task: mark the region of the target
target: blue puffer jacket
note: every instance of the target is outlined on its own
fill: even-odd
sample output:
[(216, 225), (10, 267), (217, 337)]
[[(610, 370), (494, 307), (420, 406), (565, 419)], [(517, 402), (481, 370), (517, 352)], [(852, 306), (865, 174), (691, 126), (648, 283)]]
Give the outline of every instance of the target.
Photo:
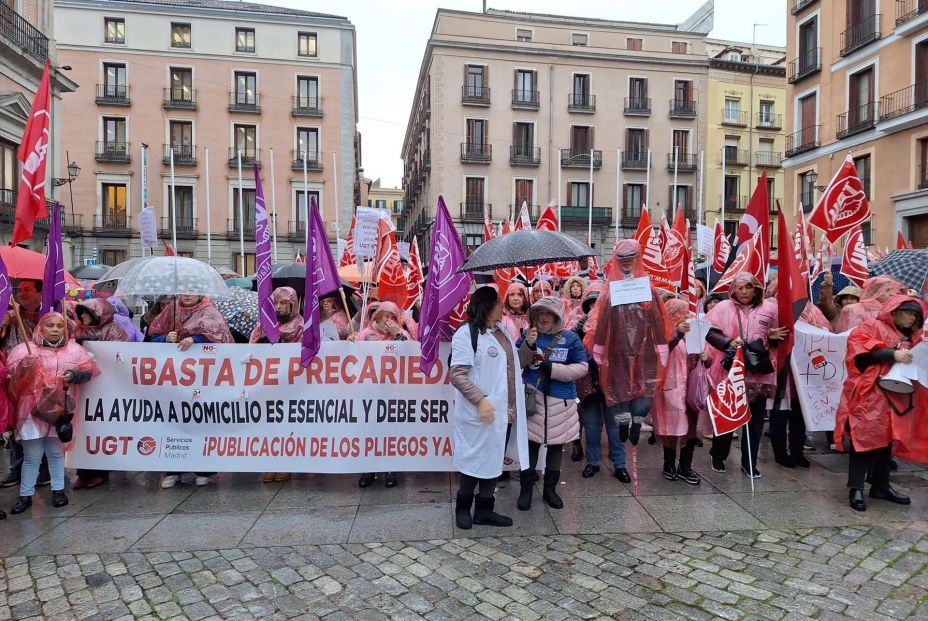
[[(528, 385), (537, 385), (539, 390), (550, 396), (560, 399), (577, 399), (577, 393), (574, 381), (587, 373), (588, 355), (579, 337), (572, 331), (563, 330), (563, 307), (557, 298), (549, 297), (537, 301), (529, 310), (529, 323), (534, 326), (536, 314), (544, 309), (559, 318), (552, 333), (539, 333), (535, 344), (535, 348), (546, 354), (547, 359), (551, 364), (551, 376), (549, 380), (543, 378), (539, 380), (540, 370), (529, 366), (523, 370), (523, 382)], [(524, 335), (517, 342), (517, 347), (528, 346), (524, 342)]]

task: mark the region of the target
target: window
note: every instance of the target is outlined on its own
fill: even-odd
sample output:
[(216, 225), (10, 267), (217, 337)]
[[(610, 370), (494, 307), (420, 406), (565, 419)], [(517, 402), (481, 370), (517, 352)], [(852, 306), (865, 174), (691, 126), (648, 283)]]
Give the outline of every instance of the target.
[(814, 196), (815, 188), (812, 179), (812, 171), (807, 171), (799, 176), (800, 195), (799, 199), (803, 209), (806, 212), (811, 211), (814, 206)]
[(235, 28), (235, 50), (239, 52), (255, 53), (255, 30), (252, 28)]
[(484, 202), (484, 186), (485, 180), (481, 177), (465, 177), (465, 202), (467, 211), (475, 211), (477, 207), (482, 213)]
[(235, 145), (235, 149), (242, 152), (243, 158), (254, 159), (257, 157), (257, 127), (253, 125), (244, 125), (236, 124), (234, 127)]
[(170, 100), (176, 102), (193, 102), (192, 69), (186, 68), (178, 68), (172, 67), (170, 70)]
[[(914, 61), (915, 72), (914, 99), (917, 106), (919, 105), (923, 106), (928, 104), (928, 41), (922, 41), (915, 46), (915, 63)], [(924, 8), (928, 13), (928, 5)]]
[(648, 148), (648, 132), (646, 129), (634, 128), (626, 129), (626, 156), (629, 161), (635, 161), (640, 162), (646, 160)]
[(404, 211), (405, 203), (402, 199), (393, 201), (392, 213), (396, 214), (400, 214)]
[(318, 78), (312, 77), (301, 76), (297, 78), (297, 108), (317, 109), (319, 107), (318, 86)]
[(740, 62), (741, 60), (741, 55), (739, 52), (735, 51), (731, 51), (729, 52), (728, 53), (728, 59), (729, 61)]
[(16, 156), (18, 150), (18, 146), (12, 143), (4, 141), (0, 138), (0, 204), (11, 205), (15, 205), (16, 199), (14, 194), (19, 182), (19, 164)]
[(625, 184), (623, 212), (623, 218), (632, 219), (640, 218), (642, 207), (646, 200), (644, 184)]
[(176, 211), (177, 219), (177, 229), (189, 232), (194, 230), (193, 203), (193, 186), (180, 186), (174, 185), (174, 209), (168, 209), (168, 225), (172, 226), (173, 213)]
[(672, 41), (672, 50), (671, 48), (672, 53), (677, 54), (687, 54), (687, 42)]
[(528, 158), (534, 158), (534, 124), (525, 122), (517, 122), (513, 124), (513, 155), (517, 157)]
[(193, 126), (192, 122), (186, 121), (171, 121), (169, 126), (170, 140), (170, 144), (176, 158), (189, 158), (193, 156), (192, 148), (193, 144)]
[(376, 199), (374, 200), (369, 200), (370, 206), (377, 209), (381, 209), (386, 210), (386, 199)]
[(488, 121), (484, 119), (466, 119), (466, 141), (469, 147), (476, 149), (481, 149), (487, 143), (488, 129)]
[(297, 129), (297, 159), (302, 160), (304, 153), (307, 161), (316, 162), (319, 160), (319, 132), (318, 128), (305, 128), (301, 127)]
[(675, 210), (677, 206), (682, 207), (686, 216), (689, 217), (691, 188), (690, 186), (678, 185), (676, 187), (676, 197), (674, 197), (674, 187), (672, 184), (668, 189), (668, 195), (671, 207), (671, 208)]
[(761, 126), (773, 127), (776, 126), (774, 115), (774, 101), (769, 101), (761, 100), (760, 103), (759, 122)]
[(568, 206), (588, 208), (590, 205), (590, 186), (589, 182), (570, 182), (568, 185)]
[(727, 164), (738, 163), (747, 163), (740, 160), (743, 158), (739, 158), (739, 139), (736, 137), (725, 137), (724, 152), (724, 158)]
[(536, 72), (533, 70), (515, 70), (515, 84), (514, 101), (524, 103), (537, 103), (538, 100), (535, 87), (536, 79)]
[(101, 188), (102, 198), (101, 208), (102, 214), (102, 228), (125, 228), (127, 224), (127, 188), (125, 184), (102, 184)]
[(571, 151), (588, 151), (593, 149), (593, 127), (589, 126), (575, 125), (571, 126), (570, 141), (570, 147)]
[(235, 72), (235, 105), (257, 106), (256, 74), (252, 73)]
[(123, 98), (127, 97), (127, 77), (126, 66), (123, 64), (107, 63), (103, 65), (104, 83), (104, 91), (103, 96), (109, 98)]
[(849, 95), (848, 108), (847, 129), (858, 128), (872, 123), (875, 119), (874, 85), (873, 68), (871, 67), (849, 76), (848, 91)]
[(531, 42), (533, 37), (533, 32), (529, 29), (520, 29), (516, 29), (516, 40), (520, 42)]
[[(233, 221), (234, 231), (239, 231), (240, 227), (240, 223), (244, 225), (245, 232), (251, 231), (253, 235), (255, 224), (255, 208), (256, 190), (246, 188), (242, 190), (241, 195), (243, 202), (241, 204), (239, 199), (240, 195), (238, 188), (233, 188)], [(239, 205), (242, 205), (241, 215), (242, 221), (239, 220), (240, 214)]]
[(582, 97), (588, 97), (590, 90), (590, 74), (574, 74), (573, 79), (573, 90), (575, 98), (579, 96)]
[(106, 43), (125, 44), (125, 20), (122, 18), (104, 18), (105, 34), (105, 38), (104, 39)]
[(744, 204), (741, 200), (739, 192), (740, 184), (740, 176), (728, 175), (724, 179), (724, 193), (723, 197), (725, 209), (727, 211), (744, 208)]
[(191, 48), (191, 24), (187, 23), (171, 23), (171, 47), (178, 48)]
[(799, 100), (799, 127), (801, 131), (801, 139), (800, 144), (803, 146), (811, 146), (816, 142), (817, 138), (816, 116), (817, 112), (817, 107), (816, 94), (813, 93)]
[(871, 158), (869, 154), (864, 156), (853, 158), (853, 162), (862, 185), (865, 195), (869, 201), (872, 197), (871, 190)]
[(640, 38), (626, 38), (626, 49), (633, 51), (642, 51), (642, 46), (643, 40)]
[(674, 85), (674, 107), (685, 109), (691, 101), (691, 82), (687, 80), (675, 80)]
[(737, 124), (741, 122), (740, 115), (741, 117), (740, 100), (738, 99), (730, 98), (726, 98), (725, 103), (723, 119), (723, 123), (733, 124)]
[(485, 87), (487, 68), (481, 65), (466, 65), (465, 70), (465, 96), (481, 98), (486, 96)]
[(571, 44), (574, 46), (588, 46), (588, 35), (584, 33), (572, 33), (571, 38)]
[(297, 216), (297, 222), (300, 223), (300, 231), (305, 231), (305, 224), (307, 220), (307, 212), (306, 203), (307, 195), (310, 201), (315, 197), (317, 205), (321, 205), (320, 194), (318, 190), (309, 190), (307, 193), (302, 190), (296, 190), (295, 201)]
[(648, 110), (650, 106), (648, 98), (647, 78), (634, 77), (629, 79), (629, 103), (628, 108), (635, 110)]
[[(768, 177), (766, 183), (767, 187), (768, 203), (768, 210), (772, 212), (776, 211), (775, 183), (775, 179), (772, 177)], [(760, 176), (757, 181), (760, 182)]]
[(298, 55), (306, 57), (317, 57), (317, 34), (309, 32), (300, 32), (298, 35)]
[(798, 48), (799, 52), (798, 63), (798, 74), (802, 75), (812, 70), (819, 65), (818, 52), (818, 36), (817, 17), (813, 17), (802, 23), (799, 27)]
[(126, 261), (127, 257), (127, 251), (124, 249), (100, 249), (98, 261), (104, 265), (116, 265)]
[(515, 179), (515, 202), (513, 211), (515, 212), (519, 209), (523, 203), (530, 206), (534, 204), (534, 181), (531, 179)]
[(672, 135), (672, 144), (680, 162), (685, 162), (687, 158), (689, 150), (689, 142), (690, 130), (673, 130)]
[(918, 184), (918, 188), (928, 188), (928, 138), (918, 141), (919, 173)]
[(122, 117), (103, 117), (103, 140), (106, 146), (108, 152), (121, 151), (124, 155), (126, 152), (126, 119)]
[(463, 248), (465, 252), (465, 256), (468, 256), (481, 245), (485, 240), (483, 234), (463, 234), (461, 236)]
[(244, 258), (244, 267), (241, 253), (235, 253), (235, 271), (239, 274), (254, 274), (256, 270), (256, 255), (253, 253), (245, 253)]

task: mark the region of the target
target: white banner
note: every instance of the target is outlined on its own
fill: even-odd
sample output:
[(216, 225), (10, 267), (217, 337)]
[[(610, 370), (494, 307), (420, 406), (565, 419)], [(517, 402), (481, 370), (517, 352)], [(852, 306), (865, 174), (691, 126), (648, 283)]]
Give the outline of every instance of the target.
[(845, 364), (846, 349), (849, 332), (835, 334), (800, 321), (795, 324), (795, 343), (791, 358), (791, 367), (806, 426), (808, 431), (833, 431), (835, 426), (835, 416), (847, 374)]
[(141, 240), (143, 248), (153, 248), (158, 245), (157, 227), (154, 207), (146, 207), (140, 210), (139, 217), (139, 227)]
[(379, 222), (381, 218), (380, 210), (372, 208), (362, 207), (358, 206), (356, 212), (354, 238), (354, 252), (358, 257), (369, 258), (374, 258), (376, 254), (379, 237)]
[(84, 386), (75, 427), (74, 450), (68, 453), (68, 467), (114, 470), (196, 472), (295, 472), (350, 473), (377, 471), (453, 471), (451, 414), (454, 391), (447, 378), (448, 343), (444, 345), (430, 377), (419, 370), (419, 344), (410, 342), (359, 343), (325, 342), (309, 368), (300, 367), (299, 344), (229, 345), (198, 344), (182, 354), (173, 344), (87, 342), (86, 347), (95, 354), (101, 375)]

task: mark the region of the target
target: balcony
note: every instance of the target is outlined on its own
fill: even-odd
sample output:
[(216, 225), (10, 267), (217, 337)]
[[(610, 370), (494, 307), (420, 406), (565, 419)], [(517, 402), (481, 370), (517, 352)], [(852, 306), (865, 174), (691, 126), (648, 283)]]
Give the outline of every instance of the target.
[(670, 99), (669, 105), (670, 107), (669, 118), (695, 118), (697, 115), (696, 104), (696, 100), (677, 99)]
[(480, 202), (461, 202), (460, 209), (459, 220), (463, 222), (477, 222), (484, 223), (485, 213), (492, 219), (492, 205)]
[(650, 116), (651, 112), (651, 98), (631, 97), (626, 97), (624, 105), (624, 114), (628, 116)]
[(255, 93), (231, 91), (230, 94), (230, 102), (228, 108), (228, 112), (234, 112), (256, 114), (261, 114), (259, 95)]
[(303, 219), (299, 221), (289, 221), (288, 228), (288, 239), (291, 241), (304, 241), (306, 237), (306, 223)]
[(464, 105), (479, 106), (485, 107), (490, 105), (490, 88), (488, 87), (469, 85), (464, 85), (462, 88), (462, 97), (461, 102)]
[(896, 15), (895, 26), (898, 27), (907, 22), (912, 20), (921, 15), (928, 13), (928, 0), (896, 0)]
[(185, 87), (172, 87), (164, 89), (163, 100), (162, 105), (163, 109), (197, 110), (196, 91)]
[[(527, 204), (527, 207), (529, 214), (531, 221), (537, 221), (541, 214), (542, 206), (531, 204)], [(509, 204), (508, 206), (509, 212), (513, 217), (517, 219), (520, 213), (522, 203), (517, 204)]]
[(787, 136), (785, 157), (789, 158), (794, 156), (820, 147), (819, 136), (820, 125), (811, 125)]
[(478, 163), (482, 164), (491, 162), (492, 158), (492, 145), (484, 143), (461, 143), (461, 147), (460, 158), (462, 163)]
[[(178, 239), (193, 239), (198, 236), (197, 223), (197, 218), (180, 215), (178, 218), (176, 231)], [(163, 217), (161, 220), (160, 235), (164, 238), (171, 237), (173, 233), (172, 228), (172, 217)]]
[(512, 101), (511, 105), (512, 109), (528, 109), (537, 110), (540, 106), (540, 95), (539, 91), (513, 89), (512, 92)]
[(741, 127), (747, 127), (749, 123), (749, 112), (737, 109), (723, 108), (722, 113), (722, 119), (721, 124), (726, 126)]
[(757, 129), (768, 130), (778, 130), (782, 129), (782, 114), (776, 114), (759, 112), (756, 116), (756, 122), (755, 126)]
[(596, 96), (588, 93), (570, 93), (568, 96), (568, 112), (585, 113), (594, 113), (596, 109)]
[[(250, 221), (244, 222), (243, 230), (240, 226), (240, 220), (237, 218), (227, 219), (227, 239), (238, 240), (243, 232), (245, 238), (253, 240), (255, 236), (255, 225), (254, 218), (251, 218)], [(237, 211), (237, 197), (234, 209)]]
[(320, 152), (304, 152), (295, 150), (291, 150), (291, 169), (295, 171), (302, 171), (304, 167), (304, 158), (305, 160), (305, 166), (308, 171), (323, 171), (323, 164)]
[(113, 213), (105, 213), (94, 216), (94, 232), (98, 235), (103, 235), (124, 236), (129, 234), (130, 230), (130, 222), (131, 218), (124, 212), (117, 212)]
[(836, 139), (839, 140), (852, 135), (874, 128), (876, 123), (876, 102), (868, 102), (857, 108), (838, 115), (836, 119)]
[(97, 141), (95, 148), (95, 159), (98, 162), (111, 163), (130, 163), (130, 146), (128, 142)]
[(755, 152), (754, 165), (760, 168), (780, 168), (782, 165), (782, 153), (778, 152), (764, 151)]
[(163, 147), (163, 157), (162, 161), (164, 165), (170, 165), (171, 161), (171, 155), (173, 150), (174, 166), (194, 166), (197, 164), (196, 149), (194, 145), (175, 145), (165, 144)]
[[(587, 149), (560, 149), (561, 166), (564, 168), (584, 168), (589, 169), (591, 164), (591, 150)], [(602, 164), (602, 150), (592, 150), (592, 166), (596, 169), (600, 168)]]
[(880, 101), (880, 122), (897, 118), (918, 110), (928, 108), (928, 82), (916, 84), (883, 96)]
[(129, 91), (129, 86), (122, 84), (97, 84), (95, 102), (98, 105), (121, 106), (130, 106)]
[(540, 151), (542, 150), (538, 147), (534, 147), (519, 145), (512, 145), (510, 148), (510, 164), (522, 166), (539, 166), (541, 162)]
[(840, 56), (846, 56), (859, 49), (877, 40), (881, 37), (881, 14), (874, 14), (848, 27), (849, 28), (840, 34)]
[(648, 166), (648, 158), (647, 149), (644, 149), (639, 152), (630, 152), (622, 151), (621, 169), (625, 170), (646, 170)]
[(13, 222), (17, 198), (17, 191), (14, 189), (8, 189), (4, 188), (0, 190), (0, 221), (6, 224)]
[[(562, 223), (586, 223), (589, 221), (591, 208), (587, 206), (569, 206), (560, 206), (560, 216)], [(612, 209), (609, 207), (594, 207), (592, 209), (592, 222), (599, 225), (608, 224), (612, 224)]]
[(48, 38), (44, 35), (22, 16), (11, 8), (5, 2), (0, 4), (0, 35), (10, 40), (27, 55), (31, 56), (43, 64), (48, 57)]
[(749, 150), (744, 150), (733, 147), (725, 146), (719, 160), (719, 165), (723, 164), (726, 166), (746, 166), (749, 164), (750, 154)]
[(787, 74), (789, 84), (795, 83), (821, 70), (822, 47), (819, 47), (808, 50), (793, 61), (789, 62)]
[(667, 156), (667, 171), (671, 173), (676, 169), (677, 172), (693, 172), (697, 170), (698, 166), (698, 155), (692, 154), (678, 153), (675, 163), (673, 153), (669, 153)]
[(303, 117), (323, 117), (323, 112), (321, 102), (321, 98), (304, 96), (292, 96), (292, 116)]
[(817, 0), (793, 0), (792, 5), (790, 10), (791, 14), (796, 15), (807, 7), (814, 3)]
[(727, 214), (743, 213), (746, 208), (749, 198), (748, 196), (740, 195), (732, 195), (725, 197), (720, 195), (719, 200), (724, 209)]
[(238, 156), (241, 151), (241, 162), (243, 167), (252, 165), (256, 162), (260, 162), (260, 149), (252, 148), (239, 149), (235, 147), (230, 147), (229, 152), (228, 166), (231, 168), (237, 168), (239, 159)]

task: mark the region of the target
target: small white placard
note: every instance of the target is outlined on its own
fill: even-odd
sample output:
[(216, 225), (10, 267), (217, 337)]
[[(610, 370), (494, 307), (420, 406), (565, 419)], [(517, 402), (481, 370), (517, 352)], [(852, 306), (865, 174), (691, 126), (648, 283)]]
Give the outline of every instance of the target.
[(610, 287), (610, 298), (612, 306), (649, 302), (653, 300), (650, 282), (650, 278), (646, 276), (644, 277), (612, 281), (609, 283)]
[(397, 245), (400, 258), (408, 261), (410, 256), (410, 242), (397, 242)]
[(357, 207), (356, 218), (356, 227), (354, 233), (354, 249), (355, 253), (358, 257), (371, 258), (375, 256), (377, 250), (380, 214), (380, 210), (366, 207)]
[(704, 314), (700, 314), (696, 318), (692, 318), (688, 320), (691, 329), (685, 336), (686, 349), (688, 354), (701, 354), (705, 348), (705, 337), (711, 327), (710, 323), (706, 320)]
[(337, 245), (335, 261), (337, 265), (341, 260), (341, 259), (344, 254), (347, 242), (346, 240), (341, 238), (337, 238)]
[(139, 226), (142, 246), (146, 248), (153, 248), (158, 244), (157, 230), (155, 220), (155, 211), (153, 207), (146, 207), (139, 212)]
[(712, 255), (714, 240), (714, 230), (702, 224), (697, 224), (697, 253), (706, 257), (710, 257)]

